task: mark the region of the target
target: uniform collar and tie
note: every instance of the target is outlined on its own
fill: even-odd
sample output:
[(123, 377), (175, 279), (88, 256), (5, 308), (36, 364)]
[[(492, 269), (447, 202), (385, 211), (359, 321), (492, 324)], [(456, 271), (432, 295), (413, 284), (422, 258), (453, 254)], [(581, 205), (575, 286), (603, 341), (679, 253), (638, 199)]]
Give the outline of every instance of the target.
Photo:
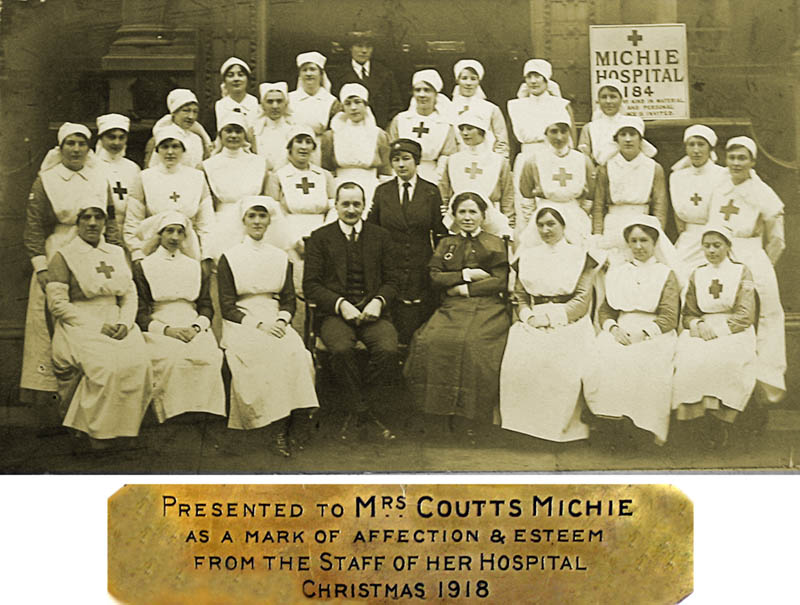
[(416, 186), (418, 177), (417, 177), (416, 173), (412, 178), (406, 181), (397, 176), (399, 197), (402, 203), (404, 198), (405, 186), (407, 182), (409, 186), (408, 189), (408, 196), (409, 202), (413, 197)]
[[(349, 225), (345, 223), (340, 220), (337, 220), (340, 229), (345, 236), (349, 241), (358, 241), (363, 228), (363, 221), (359, 220), (355, 225)], [(353, 239), (351, 235), (355, 231), (355, 239)]]
[(352, 59), (351, 58), (351, 62), (353, 69), (360, 79), (364, 80), (364, 79), (368, 78), (371, 73), (371, 60), (366, 61), (363, 65)]
[(470, 233), (468, 233), (464, 231), (463, 230), (459, 232), (459, 236), (460, 235), (466, 239), (477, 239), (478, 236), (481, 232), (482, 230), (479, 226), (474, 232)]

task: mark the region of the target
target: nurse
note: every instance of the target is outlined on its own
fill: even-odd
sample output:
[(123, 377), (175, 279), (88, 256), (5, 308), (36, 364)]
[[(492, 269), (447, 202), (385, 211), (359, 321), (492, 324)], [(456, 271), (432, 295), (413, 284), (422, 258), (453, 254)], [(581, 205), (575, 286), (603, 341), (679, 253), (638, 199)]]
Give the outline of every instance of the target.
[(251, 69), (246, 62), (236, 57), (230, 57), (220, 66), (220, 74), (222, 78), (222, 82), (220, 86), (222, 97), (216, 101), (215, 106), (216, 127), (218, 132), (222, 127), (221, 120), (231, 112), (240, 114), (244, 119), (247, 129), (253, 124), (257, 115), (259, 107), (259, 102), (257, 98), (247, 92), (247, 88), (250, 83)]
[(152, 372), (146, 346), (135, 320), (137, 305), (136, 290), (123, 249), (104, 241), (102, 234), (106, 224), (105, 204), (97, 206), (91, 203), (77, 212), (77, 236), (55, 253), (48, 266), (47, 303), (55, 321), (53, 341), (53, 362), (58, 380), (60, 402), (66, 413), (62, 424), (87, 434), (92, 448), (103, 449), (116, 437), (136, 437), (152, 394)]
[(756, 143), (748, 137), (738, 136), (728, 140), (726, 146), (727, 174), (712, 192), (709, 208), (709, 221), (720, 221), (732, 231), (732, 252), (737, 261), (744, 263), (752, 272), (760, 307), (757, 332), (757, 393), (763, 402), (778, 402), (785, 394), (786, 358), (784, 316), (774, 267), (785, 248), (783, 213), (784, 205), (773, 189), (763, 182), (754, 169), (757, 152)]
[(719, 222), (705, 226), (700, 239), (707, 262), (694, 269), (690, 278), (682, 317), (683, 331), (679, 338), (676, 352), (672, 404), (678, 420), (687, 421), (709, 416), (717, 426), (716, 442), (723, 444), (727, 433), (727, 428), (745, 408), (752, 394), (756, 380), (756, 337), (753, 325), (756, 311), (755, 294), (752, 275), (747, 266), (731, 259), (732, 236), (730, 229)]
[(132, 202), (126, 215), (125, 230), (126, 241), (134, 261), (143, 259), (142, 246), (151, 237), (157, 221), (153, 217), (165, 211), (178, 210), (192, 222), (193, 232), (186, 243), (193, 254), (211, 262), (212, 255), (209, 238), (214, 219), (214, 209), (207, 183), (202, 171), (188, 166), (181, 161), (187, 148), (185, 131), (173, 124), (157, 131), (154, 138), (156, 153), (160, 159), (156, 166), (146, 169), (142, 173), (144, 196), (143, 202)]
[(605, 297), (600, 306), (598, 315), (602, 330), (596, 339), (594, 364), (584, 380), (584, 392), (588, 408), (597, 418), (596, 426), (614, 446), (629, 432), (621, 421), (626, 419), (637, 429), (634, 434), (653, 440), (659, 445), (665, 444), (668, 434), (672, 399), (673, 359), (676, 345), (680, 298), (680, 288), (675, 273), (668, 264), (674, 251), (655, 217), (643, 214), (629, 218), (621, 227), (621, 235), (630, 252), (631, 260), (612, 265), (605, 276)]
[(159, 216), (155, 235), (145, 248), (145, 259), (133, 265), (133, 276), (138, 295), (138, 308), (136, 321), (143, 333), (153, 371), (154, 386), (152, 398), (157, 420), (161, 422), (187, 412), (200, 412), (225, 416), (225, 394), (222, 379), (222, 353), (210, 328), (213, 311), (210, 293), (210, 276), (203, 274), (199, 260), (186, 254), (185, 240), (192, 225), (183, 213), (168, 210)]
[[(493, 151), (502, 155), (508, 160), (509, 155), (508, 134), (505, 119), (499, 107), (488, 100), (481, 86), (485, 73), (483, 65), (475, 59), (462, 59), (454, 64), (453, 71), (456, 82), (452, 97), (453, 110), (460, 116), (469, 111), (479, 114), (489, 126), (486, 135), (486, 140)], [(463, 144), (463, 139), (459, 135), (458, 140), (459, 144)]]
[(584, 439), (589, 436), (589, 427), (581, 419), (582, 401), (580, 397), (583, 378), (588, 370), (594, 336), (589, 310), (592, 298), (592, 284), (597, 263), (587, 254), (580, 230), (572, 228), (558, 205), (545, 202), (535, 212), (536, 237), (531, 237), (519, 251), (515, 295), (519, 305), (519, 320), (511, 327), (500, 373), (500, 408), (503, 428), (525, 433), (543, 439), (562, 442)]
[(318, 404), (314, 386), (314, 368), (312, 359), (301, 338), (290, 325), (296, 306), (292, 274), (292, 264), (285, 252), (268, 243), (264, 237), (272, 221), (280, 212), (278, 205), (267, 196), (250, 196), (241, 201), (241, 215), (246, 235), (243, 242), (225, 252), (220, 259), (218, 274), (220, 301), (224, 320), (222, 345), (232, 375), (229, 429), (257, 429), (276, 423), (275, 447), (280, 455), (290, 456), (290, 415), (295, 408), (316, 408)]
[(155, 140), (156, 132), (168, 126), (178, 126), (183, 132), (183, 138), (185, 150), (180, 162), (192, 168), (200, 168), (202, 161), (210, 155), (212, 148), (212, 142), (208, 134), (201, 124), (197, 121), (199, 113), (199, 103), (197, 98), (191, 90), (185, 89), (174, 89), (167, 95), (167, 105), (169, 113), (158, 120), (153, 127), (153, 136), (148, 142), (145, 148), (144, 165), (148, 167), (157, 166), (161, 161), (159, 154), (153, 152), (158, 144)]
[(288, 103), (288, 87), (286, 82), (260, 83), (259, 90), (261, 102), (260, 109), (250, 130), (249, 138), (253, 144), (254, 151), (260, 156), (266, 158), (268, 170), (273, 171), (279, 169), (287, 162), (286, 147), (289, 131), (293, 126)]
[[(92, 134), (85, 125), (66, 122), (59, 128), (57, 136), (58, 145), (47, 153), (28, 197), (23, 242), (33, 268), (26, 315), (21, 385), (23, 400), (36, 399), (56, 392), (57, 385), (52, 366), (51, 341), (45, 314), (45, 287), (49, 280), (48, 265), (55, 252), (75, 237), (78, 211), (89, 203), (106, 209), (108, 202), (109, 189), (105, 173), (99, 169), (88, 145)], [(119, 242), (115, 223), (109, 223), (109, 236), (113, 244)]]
[[(467, 110), (457, 118), (459, 132), (463, 142), (461, 150), (446, 159), (447, 165), (439, 185), (443, 200), (451, 200), (455, 194), (467, 191), (477, 192), (490, 203), (483, 227), (487, 232), (501, 236), (512, 234), (515, 223), (514, 192), (511, 172), (508, 160), (502, 155), (493, 151), (490, 143), (485, 139), (490, 125), (482, 114)], [(449, 227), (453, 224), (453, 213), (449, 211), (445, 218), (445, 225)]]
[(597, 90), (597, 107), (593, 113), (590, 121), (582, 129), (577, 148), (591, 159), (595, 165), (605, 165), (610, 158), (617, 153), (618, 149), (614, 136), (621, 125), (621, 120), (625, 115), (622, 105), (625, 87), (619, 79), (605, 79), (599, 83)]
[(340, 88), (340, 99), (345, 109), (331, 119), (331, 128), (321, 136), (321, 155), (323, 168), (335, 174), (337, 185), (346, 182), (357, 182), (365, 192), (364, 218), (368, 215), (373, 203), (373, 195), (381, 177), (388, 177), (391, 173), (389, 162), (389, 142), (387, 134), (377, 126), (368, 102), (369, 94), (367, 88), (357, 83), (347, 83)]
[(443, 83), (440, 74), (432, 68), (415, 72), (412, 78), (412, 97), (408, 109), (395, 116), (387, 130), (391, 141), (401, 138), (412, 139), (422, 146), (422, 156), (418, 169), (419, 176), (435, 184), (439, 184), (446, 165), (446, 157), (457, 151), (456, 134), (452, 124), (455, 118), (451, 101), (442, 93)]
[(225, 250), (241, 242), (244, 234), (238, 207), (239, 200), (246, 196), (262, 194), (266, 188), (267, 178), (267, 166), (264, 158), (251, 152), (246, 137), (246, 119), (239, 113), (231, 112), (218, 119), (219, 131), (214, 154), (203, 162), (203, 168), (215, 208), (215, 216), (209, 236), (209, 251), (216, 262)]
[(675, 244), (677, 252), (687, 274), (706, 261), (701, 244), (701, 237), (709, 217), (709, 207), (711, 195), (717, 184), (727, 173), (725, 168), (717, 164), (714, 149), (717, 143), (717, 136), (711, 128), (697, 124), (689, 127), (685, 130), (683, 138), (686, 155), (673, 166), (669, 180), (670, 196), (675, 216), (676, 225), (680, 234)]
[(141, 180), (141, 170), (136, 163), (125, 157), (126, 148), (130, 126), (130, 118), (119, 114), (107, 114), (97, 117), (98, 139), (95, 150), (96, 157), (99, 161), (97, 166), (105, 172), (114, 202), (117, 230), (120, 235), (123, 231), (125, 215), (128, 203), (128, 199), (133, 198), (141, 202), (143, 195)]

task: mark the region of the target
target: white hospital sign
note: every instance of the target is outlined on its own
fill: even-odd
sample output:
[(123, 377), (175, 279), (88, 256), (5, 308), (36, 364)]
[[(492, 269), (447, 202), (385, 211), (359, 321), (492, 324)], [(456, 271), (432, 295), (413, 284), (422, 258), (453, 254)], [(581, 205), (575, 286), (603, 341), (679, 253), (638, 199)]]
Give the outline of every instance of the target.
[(596, 105), (598, 83), (607, 78), (618, 78), (623, 84), (623, 106), (625, 113), (647, 119), (689, 119), (688, 59), (685, 24), (643, 24), (639, 25), (612, 25), (590, 26), (590, 50), (591, 92), (593, 101)]

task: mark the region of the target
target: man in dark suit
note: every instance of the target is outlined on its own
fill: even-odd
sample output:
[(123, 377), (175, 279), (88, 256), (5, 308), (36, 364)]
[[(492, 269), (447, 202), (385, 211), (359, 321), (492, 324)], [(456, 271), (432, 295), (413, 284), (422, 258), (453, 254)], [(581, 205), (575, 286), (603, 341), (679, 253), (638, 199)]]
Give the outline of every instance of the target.
[(379, 127), (385, 129), (393, 116), (404, 108), (393, 73), (385, 64), (372, 59), (375, 37), (373, 31), (351, 32), (347, 34), (346, 40), (350, 50), (351, 60), (344, 64), (330, 70), (330, 75), (332, 82), (334, 95), (338, 97), (341, 86), (346, 83), (356, 82), (363, 85), (369, 90), (369, 104), (372, 109)]
[(395, 248), (395, 253), (400, 269), (400, 278), (398, 298), (392, 310), (392, 316), (401, 343), (408, 344), (415, 330), (426, 321), (433, 311), (437, 301), (430, 287), (428, 264), (432, 254), (431, 233), (436, 241), (448, 232), (442, 222), (442, 200), (438, 186), (417, 176), (417, 169), (421, 156), (421, 145), (412, 139), (399, 139), (390, 143), (390, 162), (397, 177), (378, 186), (373, 197), (373, 205), (366, 222), (379, 225), (388, 230)]
[[(396, 297), (398, 276), (389, 234), (383, 228), (363, 222), (361, 218), (364, 207), (364, 192), (360, 185), (348, 181), (337, 188), (335, 205), (339, 220), (314, 230), (306, 243), (303, 288), (308, 299), (316, 304), (320, 318), (319, 335), (330, 352), (332, 369), (346, 400), (350, 412), (341, 432), (341, 437), (346, 438), (352, 425), (378, 425), (385, 440), (393, 439), (394, 435), (374, 416), (371, 403), (377, 387), (395, 383), (398, 377), (397, 332), (388, 317), (389, 307)], [(362, 378), (355, 354), (356, 341), (365, 343), (370, 357), (368, 375)], [(364, 387), (368, 387), (373, 397), (368, 397)]]

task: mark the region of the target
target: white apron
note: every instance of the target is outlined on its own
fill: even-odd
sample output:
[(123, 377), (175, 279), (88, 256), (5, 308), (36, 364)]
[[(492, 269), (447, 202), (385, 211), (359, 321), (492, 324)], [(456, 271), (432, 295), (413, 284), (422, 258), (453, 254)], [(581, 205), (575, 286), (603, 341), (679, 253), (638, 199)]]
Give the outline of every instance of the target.
[(422, 154), (418, 169), (418, 176), (432, 183), (438, 184), (440, 180), (440, 175), (438, 171), (437, 162), (447, 139), (449, 132), (452, 127), (449, 121), (435, 109), (430, 115), (424, 116), (420, 115), (414, 110), (409, 109), (397, 115), (395, 119), (399, 138), (409, 138), (419, 143), (422, 148)]
[[(467, 148), (450, 156), (448, 160), (447, 169), (451, 187), (455, 195), (464, 192), (477, 192), (490, 203), (482, 228), (488, 232), (501, 237), (512, 233), (507, 217), (500, 211), (499, 202), (491, 199), (492, 195), (497, 187), (504, 161), (503, 156), (491, 150), (491, 146), (484, 141), (481, 145)], [(443, 218), (444, 225), (448, 228), (452, 228), (453, 220), (452, 212), (449, 210)], [(445, 200), (448, 205), (451, 200)]]
[[(604, 330), (596, 337), (594, 363), (584, 382), (584, 392), (589, 409), (597, 416), (615, 418), (628, 417), (638, 427), (654, 434), (657, 442), (662, 443), (667, 439), (671, 407), (672, 381), (676, 334), (674, 330), (627, 346), (619, 344), (608, 330)], [(633, 334), (652, 327), (658, 304), (671, 269), (652, 258), (644, 264), (625, 263), (610, 267), (605, 279), (606, 297), (611, 307), (620, 311), (617, 322), (621, 329)]]
[(243, 116), (247, 128), (252, 127), (260, 107), (257, 97), (247, 93), (241, 103), (237, 102), (229, 96), (222, 97), (215, 102), (215, 114), (217, 127), (218, 129), (224, 118), (231, 112), (238, 113)]
[[(45, 240), (45, 253), (48, 263), (56, 251), (71, 241), (76, 235), (77, 212), (88, 204), (105, 208), (107, 203), (107, 183), (102, 172), (88, 166), (77, 172), (68, 169), (63, 164), (59, 164), (40, 174), (46, 195), (52, 206), (57, 222), (52, 233)], [(45, 315), (46, 297), (34, 273), (31, 278), (25, 324), (22, 370), (20, 386), (25, 389), (56, 392), (57, 382), (53, 372), (50, 334), (48, 330)]]
[[(574, 322), (548, 330), (534, 328), (519, 320), (511, 327), (500, 371), (500, 403), (503, 428), (525, 433), (543, 439), (560, 442), (588, 438), (589, 427), (581, 421), (579, 399), (583, 379), (587, 370), (594, 333), (588, 314)], [(531, 296), (556, 296), (573, 294), (587, 258), (581, 247), (568, 244), (563, 240), (555, 246), (541, 245), (525, 249), (520, 256), (518, 278)], [(563, 307), (563, 303), (550, 302), (534, 306), (548, 308)]]
[(210, 188), (219, 203), (215, 211), (215, 221), (210, 231), (208, 249), (216, 263), (221, 254), (231, 247), (241, 242), (244, 235), (244, 230), (239, 207), (239, 202), (244, 196), (259, 195), (263, 189), (266, 170), (266, 163), (263, 157), (239, 149), (233, 152), (223, 148), (219, 153), (204, 161), (203, 166)]
[(311, 155), (311, 162), (320, 166), (321, 153), (319, 136), (326, 130), (330, 117), (330, 111), (337, 99), (326, 89), (321, 86), (315, 95), (308, 95), (301, 87), (288, 93), (288, 100), (293, 122), (297, 124), (305, 124), (312, 128), (316, 134), (314, 138), (316, 146)]
[(112, 155), (102, 145), (96, 155), (99, 168), (104, 171), (113, 200), (118, 231), (121, 238), (123, 233), (125, 215), (128, 204), (128, 199), (132, 197), (140, 201), (142, 197), (141, 170), (136, 163), (124, 157), (123, 153)]
[[(203, 412), (225, 416), (225, 396), (222, 378), (222, 353), (211, 330), (203, 330), (187, 343), (158, 331), (145, 331), (144, 336), (153, 369), (154, 383), (153, 404), (159, 423), (185, 412)], [(178, 252), (173, 258), (161, 245), (155, 252), (142, 260), (141, 266), (150, 288), (154, 303), (152, 320), (174, 327), (188, 327), (197, 321), (198, 316), (194, 302), (199, 295), (201, 286), (201, 270), (200, 263)]]
[[(287, 326), (284, 338), (277, 338), (255, 328), (226, 320), (223, 323), (223, 347), (232, 374), (229, 428), (240, 429), (260, 428), (289, 415), (292, 409), (300, 407), (314, 407), (318, 406), (314, 383), (314, 368), (312, 359), (301, 338), (291, 326)], [(274, 323), (279, 311), (277, 295), (282, 289), (288, 261), (286, 253), (269, 244), (254, 241), (250, 237), (225, 253), (233, 275), (238, 296), (237, 307), (255, 322)]]
[(364, 188), (365, 200), (365, 207), (363, 213), (363, 218), (367, 217), (372, 205), (375, 188), (379, 184), (377, 167), (374, 166), (378, 153), (378, 138), (381, 131), (378, 127), (365, 120), (359, 124), (354, 124), (348, 120), (339, 119), (340, 113), (332, 120), (333, 138), (333, 153), (336, 165), (336, 186), (349, 181), (356, 182)]
[(649, 200), (652, 189), (655, 171), (655, 161), (641, 153), (629, 162), (620, 154), (613, 156), (607, 164), (609, 187), (609, 202), (604, 220), (603, 246), (611, 250), (610, 256), (612, 263), (624, 259), (627, 246), (622, 233), (623, 226), (629, 221), (630, 217), (649, 213)]
[(556, 113), (567, 110), (569, 101), (546, 92), (538, 96), (532, 95), (524, 98), (510, 99), (507, 104), (508, 113), (513, 132), (521, 146), (520, 152), (515, 158), (512, 170), (516, 202), (516, 216), (523, 216), (524, 201), (519, 189), (520, 179), (523, 163), (533, 157), (536, 151), (545, 145), (545, 131), (548, 125), (546, 122)]
[(687, 277), (692, 270), (706, 262), (701, 245), (702, 233), (708, 221), (711, 195), (718, 182), (727, 172), (725, 168), (709, 161), (699, 168), (689, 166), (671, 173), (669, 181), (671, 202), (676, 216), (685, 223), (686, 227), (675, 242), (675, 247)]
[(673, 410), (685, 403), (698, 403), (704, 396), (717, 397), (726, 406), (739, 411), (744, 410), (752, 393), (756, 379), (756, 339), (753, 327), (735, 334), (729, 332), (726, 321), (734, 310), (736, 294), (741, 280), (744, 266), (726, 259), (718, 266), (707, 264), (696, 269), (693, 278), (697, 295), (698, 306), (703, 313), (703, 320), (716, 331), (718, 338), (707, 341), (699, 337), (692, 337), (689, 330), (684, 330), (679, 337), (676, 352), (672, 404)]
[(257, 154), (267, 159), (270, 169), (274, 171), (280, 168), (288, 162), (287, 151), (288, 136), (293, 127), (293, 123), (284, 117), (275, 122), (266, 116), (260, 116), (255, 122), (253, 129)]
[(117, 297), (127, 293), (135, 297), (135, 289), (124, 253), (121, 248), (102, 242), (95, 248), (76, 237), (71, 243), (60, 250), (69, 268), (87, 299), (72, 301), (77, 317), (70, 325), (57, 320), (53, 341), (53, 362), (59, 374), (79, 371), (82, 375), (70, 402), (63, 424), (86, 433), (93, 438), (102, 439), (136, 436), (150, 400), (152, 389), (152, 372), (146, 347), (138, 326), (133, 322), (125, 339), (116, 340), (104, 335), (100, 331), (104, 324), (126, 323), (121, 317)]
[(535, 160), (540, 180), (540, 184), (546, 200), (558, 206), (565, 205), (571, 207), (570, 217), (576, 218), (577, 222), (571, 222), (571, 227), (585, 239), (591, 235), (592, 221), (582, 208), (578, 200), (583, 194), (586, 187), (586, 160), (583, 154), (575, 150), (571, 150), (563, 156), (558, 156), (548, 144), (538, 150), (535, 154)]
[[(312, 231), (323, 225), (330, 207), (328, 196), (326, 178), (323, 169), (313, 165), (307, 170), (299, 170), (289, 163), (276, 172), (281, 186), (286, 213), (284, 225), (284, 234), (292, 246), (287, 251), (294, 267), (294, 281), (297, 294), (302, 295), (303, 259), (297, 252), (294, 245), (305, 237), (310, 235)], [(271, 244), (270, 236), (268, 229), (267, 237)]]
[[(190, 238), (187, 243), (198, 256), (207, 236), (207, 226), (198, 224), (197, 218), (203, 199), (205, 180), (202, 171), (179, 164), (175, 169), (169, 171), (163, 166), (145, 169), (141, 175), (146, 207), (146, 215), (150, 217), (169, 211), (178, 211), (185, 215), (194, 225), (194, 232), (186, 235)], [(145, 241), (148, 234), (143, 234)]]

